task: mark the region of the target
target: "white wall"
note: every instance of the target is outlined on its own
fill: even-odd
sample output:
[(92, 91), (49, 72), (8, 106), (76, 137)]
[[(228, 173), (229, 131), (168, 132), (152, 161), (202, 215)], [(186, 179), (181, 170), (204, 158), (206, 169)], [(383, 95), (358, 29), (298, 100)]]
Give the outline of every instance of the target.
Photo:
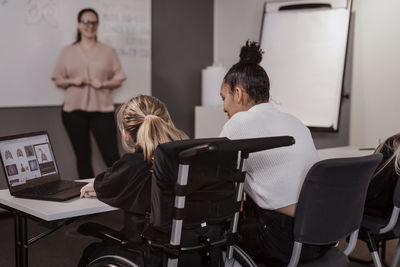
[(214, 63), (221, 64), (228, 68), (238, 61), (240, 48), (247, 39), (259, 41), (262, 18), (265, 0), (214, 0)]
[(398, 13), (400, 10), (400, 1), (396, 0), (374, 1), (376, 0), (356, 0), (352, 8), (356, 11), (355, 24), (355, 44), (353, 62), (353, 83), (351, 101), (350, 132), (350, 144), (354, 145), (369, 146), (376, 146), (379, 139), (383, 140), (388, 136), (400, 131), (400, 119), (399, 117), (400, 103), (400, 20)]
[[(388, 136), (400, 131), (400, 121), (398, 117), (400, 106), (400, 78), (400, 19), (398, 15), (400, 4), (400, 0), (387, 0), (383, 1), (369, 0), (353, 0), (354, 22), (354, 35), (353, 52), (348, 60), (352, 60), (352, 69), (347, 72), (352, 75), (350, 85), (351, 96), (350, 123), (350, 140), (344, 140), (352, 145), (375, 147), (378, 143), (378, 138), (382, 140)], [(238, 60), (239, 49), (247, 39), (259, 40), (264, 1), (260, 0), (214, 0), (214, 62), (219, 63), (229, 67)], [(330, 139), (334, 138), (331, 133), (328, 138), (322, 137), (324, 144), (321, 146), (329, 146)], [(341, 128), (336, 136), (341, 134), (345, 129)]]

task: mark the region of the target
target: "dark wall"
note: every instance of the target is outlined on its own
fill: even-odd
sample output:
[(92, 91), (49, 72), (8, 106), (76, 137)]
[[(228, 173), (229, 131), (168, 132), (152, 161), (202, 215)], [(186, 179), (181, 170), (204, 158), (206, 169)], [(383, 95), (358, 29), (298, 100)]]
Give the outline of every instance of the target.
[[(154, 0), (152, 4), (152, 94), (165, 102), (176, 125), (190, 136), (193, 136), (194, 120), (194, 106), (201, 103), (201, 69), (212, 64), (213, 54), (213, 0), (172, 0), (168, 1)], [(67, 179), (77, 178), (77, 171), (75, 165), (75, 159), (72, 148), (61, 121), (61, 107), (0, 108), (0, 136), (33, 131), (48, 130), (62, 178)], [(105, 167), (96, 145), (92, 142), (94, 173), (102, 171)], [(0, 189), (6, 188), (4, 173), (0, 170)], [(0, 97), (8, 97), (2, 94)]]
[[(61, 106), (56, 107), (14, 108), (0, 108), (0, 115), (0, 136), (10, 135), (28, 132), (47, 130), (50, 137), (56, 160), (61, 175), (63, 179), (74, 179), (78, 178), (75, 162), (75, 158), (72, 147), (61, 121)], [(92, 141), (93, 166), (96, 174), (104, 169), (105, 165), (99, 153), (100, 153), (96, 145)], [(0, 189), (6, 188), (6, 185), (3, 171), (0, 171)]]
[(165, 102), (177, 127), (183, 130), (190, 136), (194, 137), (194, 106), (201, 104), (201, 69), (212, 64), (213, 58), (213, 0), (172, 0), (170, 1), (153, 1), (152, 14), (152, 94)]

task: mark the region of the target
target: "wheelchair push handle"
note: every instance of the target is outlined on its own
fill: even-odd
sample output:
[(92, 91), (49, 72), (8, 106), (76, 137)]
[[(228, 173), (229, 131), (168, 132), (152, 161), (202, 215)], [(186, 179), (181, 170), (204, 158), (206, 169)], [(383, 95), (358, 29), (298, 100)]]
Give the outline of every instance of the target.
[(291, 136), (276, 136), (272, 137), (252, 138), (246, 139), (228, 140), (226, 141), (214, 142), (210, 144), (210, 150), (217, 151), (225, 152), (234, 151), (242, 151), (242, 153), (252, 153), (276, 148), (280, 147), (293, 145), (295, 143), (295, 139)]
[(216, 141), (206, 144), (193, 147), (185, 150), (179, 153), (180, 160), (189, 160), (194, 157), (201, 154), (211, 152), (235, 152), (240, 151), (244, 154), (247, 154), (261, 151), (275, 148), (293, 145), (295, 143), (295, 139), (291, 136), (277, 136), (273, 137), (251, 138), (247, 139), (227, 140)]

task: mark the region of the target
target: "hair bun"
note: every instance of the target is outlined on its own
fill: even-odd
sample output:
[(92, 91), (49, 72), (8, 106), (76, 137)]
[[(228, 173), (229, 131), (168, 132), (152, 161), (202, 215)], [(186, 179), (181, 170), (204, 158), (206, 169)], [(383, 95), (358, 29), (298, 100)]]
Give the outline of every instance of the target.
[(262, 55), (263, 51), (261, 50), (259, 45), (257, 42), (251, 41), (248, 40), (244, 46), (241, 49), (239, 57), (240, 57), (240, 63), (251, 63), (258, 64), (260, 63), (262, 59)]

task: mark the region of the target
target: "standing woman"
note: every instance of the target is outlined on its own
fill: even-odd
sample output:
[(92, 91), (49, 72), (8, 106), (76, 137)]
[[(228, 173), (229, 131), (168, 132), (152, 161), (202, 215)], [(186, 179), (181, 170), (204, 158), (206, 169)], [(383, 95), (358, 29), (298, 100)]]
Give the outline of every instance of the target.
[(78, 14), (78, 24), (76, 41), (62, 50), (55, 67), (52, 78), (56, 86), (65, 90), (62, 114), (62, 120), (69, 137), (73, 146), (76, 157), (79, 177), (84, 178), (94, 177), (91, 159), (90, 130), (92, 132), (97, 143), (102, 156), (107, 166), (110, 167), (119, 157), (116, 128), (114, 117), (114, 106), (112, 96), (112, 90), (121, 86), (126, 77), (122, 69), (117, 55), (113, 48), (97, 41), (97, 31), (99, 20), (97, 12), (90, 8), (81, 10)]

